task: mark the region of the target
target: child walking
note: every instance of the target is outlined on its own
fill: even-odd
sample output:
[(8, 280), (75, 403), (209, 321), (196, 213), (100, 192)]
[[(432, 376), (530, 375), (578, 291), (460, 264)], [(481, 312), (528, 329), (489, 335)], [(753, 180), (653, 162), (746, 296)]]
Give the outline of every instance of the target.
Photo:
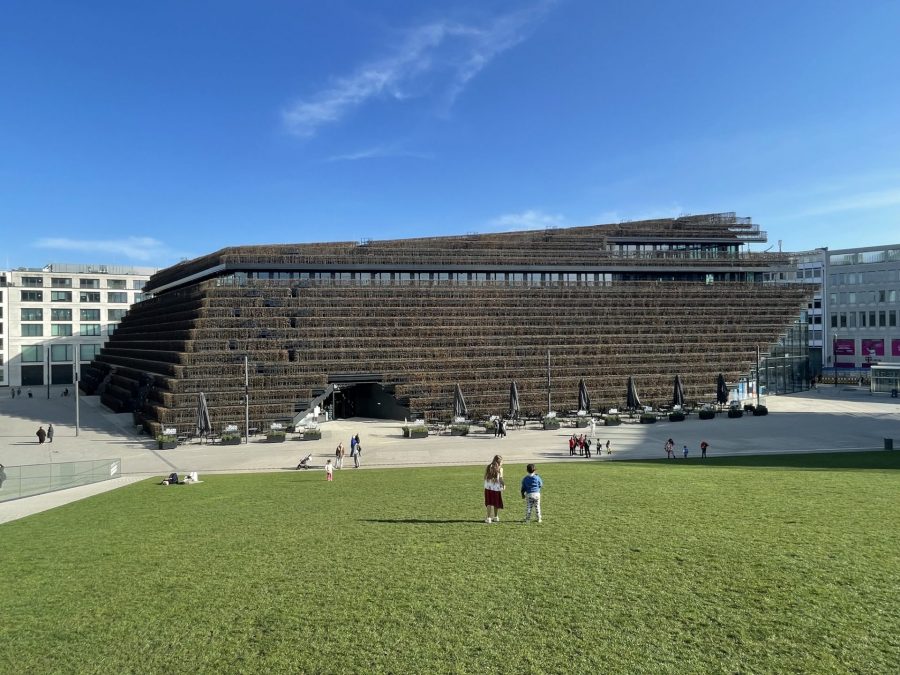
[(326, 481), (333, 481), (333, 467), (331, 459), (328, 459), (325, 466), (326, 476)]
[(484, 501), (486, 509), (486, 514), (485, 523), (499, 522), (499, 510), (504, 508), (502, 497), (502, 492), (505, 488), (505, 483), (503, 478), (502, 457), (499, 455), (495, 455), (492, 461), (486, 468), (484, 478)]
[(535, 510), (536, 521), (541, 524), (542, 516), (540, 500), (541, 495), (540, 493), (543, 483), (541, 477), (536, 474), (535, 464), (528, 464), (526, 468), (527, 474), (523, 479), (521, 485), (521, 493), (524, 500), (525, 498), (525, 516), (524, 521), (527, 525), (531, 517), (532, 508)]

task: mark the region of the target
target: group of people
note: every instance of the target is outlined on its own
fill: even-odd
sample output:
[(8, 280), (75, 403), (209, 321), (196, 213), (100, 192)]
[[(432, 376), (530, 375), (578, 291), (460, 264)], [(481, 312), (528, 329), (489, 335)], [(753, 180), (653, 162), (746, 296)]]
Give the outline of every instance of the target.
[[(22, 397), (22, 393), (21, 388), (16, 388), (10, 387), (11, 398), (16, 398), (16, 396)], [(33, 398), (33, 394), (31, 388), (26, 391), (27, 398)]]
[[(668, 459), (676, 459), (675, 444), (672, 438), (669, 438), (664, 445), (665, 452)], [(700, 444), (701, 455), (701, 459), (705, 459), (707, 456), (707, 451), (710, 446), (704, 439)], [(689, 455), (689, 449), (687, 445), (684, 445), (682, 451), (682, 455), (684, 459), (687, 459)]]
[(36, 433), (38, 440), (39, 444), (42, 444), (46, 441), (52, 443), (54, 432), (54, 428), (52, 424), (49, 424), (46, 431), (41, 425)]
[[(574, 433), (568, 440), (570, 456), (580, 455), (589, 459), (592, 455), (592, 439), (583, 434), (579, 436)], [(611, 455), (611, 442), (607, 440), (605, 446), (598, 441), (596, 451), (598, 455), (602, 455), (604, 447), (607, 455)]]
[(183, 480), (179, 480), (178, 472), (173, 472), (161, 481), (160, 485), (169, 485), (192, 484), (201, 482), (198, 475), (198, 472), (195, 471), (191, 472), (187, 472), (184, 476)]
[[(484, 502), (486, 510), (486, 517), (484, 523), (499, 523), (499, 510), (504, 508), (502, 494), (505, 489), (505, 483), (503, 475), (503, 457), (496, 454), (487, 466), (484, 475)], [(528, 464), (526, 468), (526, 475), (522, 480), (520, 487), (520, 493), (525, 502), (525, 509), (524, 522), (528, 523), (531, 519), (533, 511), (537, 523), (542, 522), (541, 499), (541, 492), (543, 485), (542, 479), (536, 472), (535, 464)]]
[(503, 417), (499, 417), (495, 422), (495, 428), (494, 426), (495, 435), (494, 433), (495, 438), (499, 437), (501, 438), (505, 438), (507, 434), (506, 422)]
[[(335, 460), (333, 464), (331, 459), (327, 460), (325, 467), (327, 481), (333, 481), (333, 472), (335, 468), (339, 469), (343, 468), (343, 463), (346, 452), (346, 448), (341, 441), (335, 451)], [(353, 459), (355, 468), (360, 468), (361, 446), (359, 433), (351, 437), (350, 444), (350, 457)]]

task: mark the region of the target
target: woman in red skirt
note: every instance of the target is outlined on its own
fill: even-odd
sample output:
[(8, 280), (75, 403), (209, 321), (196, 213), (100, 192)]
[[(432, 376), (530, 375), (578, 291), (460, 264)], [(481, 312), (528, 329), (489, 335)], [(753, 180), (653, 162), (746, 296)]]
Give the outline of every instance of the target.
[(502, 492), (505, 488), (505, 484), (503, 479), (502, 458), (500, 455), (496, 455), (486, 469), (484, 479), (484, 496), (486, 511), (486, 516), (485, 523), (499, 522), (499, 509), (503, 508)]

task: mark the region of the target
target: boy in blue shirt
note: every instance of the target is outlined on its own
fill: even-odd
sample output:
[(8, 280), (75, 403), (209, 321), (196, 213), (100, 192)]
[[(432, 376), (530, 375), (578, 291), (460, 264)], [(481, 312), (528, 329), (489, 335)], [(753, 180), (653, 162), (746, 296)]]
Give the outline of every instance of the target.
[(540, 494), (543, 482), (540, 476), (535, 473), (535, 464), (528, 464), (526, 468), (528, 473), (523, 479), (521, 485), (521, 493), (526, 502), (525, 518), (524, 522), (528, 523), (531, 516), (532, 508), (535, 508), (536, 518), (538, 523), (542, 523), (542, 517), (540, 501), (541, 494)]

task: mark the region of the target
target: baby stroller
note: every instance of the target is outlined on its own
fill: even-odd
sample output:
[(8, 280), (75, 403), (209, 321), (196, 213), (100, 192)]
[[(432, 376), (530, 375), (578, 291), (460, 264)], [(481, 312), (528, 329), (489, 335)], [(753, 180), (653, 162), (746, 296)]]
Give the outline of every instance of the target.
[(297, 470), (302, 469), (309, 469), (312, 456), (312, 453), (310, 453), (300, 461), (296, 467)]

